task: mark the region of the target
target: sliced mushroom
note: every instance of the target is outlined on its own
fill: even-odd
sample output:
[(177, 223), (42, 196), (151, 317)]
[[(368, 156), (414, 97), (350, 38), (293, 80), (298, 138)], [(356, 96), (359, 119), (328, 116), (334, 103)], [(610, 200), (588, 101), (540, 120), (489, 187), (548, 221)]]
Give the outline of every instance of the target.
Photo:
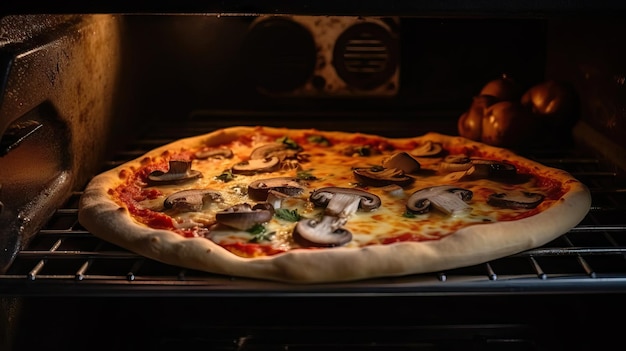
[(210, 189), (189, 189), (176, 192), (169, 195), (164, 201), (163, 205), (165, 209), (175, 209), (181, 211), (200, 211), (203, 207), (206, 200), (210, 200), (214, 201), (223, 199), (217, 191)]
[(167, 172), (159, 171), (154, 171), (149, 174), (147, 179), (148, 185), (157, 185), (176, 184), (196, 179), (202, 177), (202, 173), (199, 171), (191, 169), (191, 161), (173, 160), (169, 160), (169, 169)]
[(325, 213), (329, 215), (344, 218), (348, 218), (358, 210), (361, 202), (361, 197), (353, 194), (341, 193), (335, 193), (335, 194), (326, 205)]
[(476, 178), (510, 179), (513, 178), (517, 175), (517, 170), (515, 166), (511, 164), (503, 162), (493, 160), (473, 158), (471, 159), (472, 167), (468, 170), (467, 175)]
[(406, 186), (414, 182), (414, 178), (405, 174), (405, 172), (396, 168), (388, 168), (376, 166), (375, 167), (365, 168), (355, 168), (353, 171), (353, 175), (358, 182), (367, 185), (377, 187), (381, 187), (392, 184), (396, 184), (400, 186)]
[(440, 171), (448, 173), (449, 172), (454, 172), (465, 171), (471, 168), (472, 166), (470, 157), (463, 155), (447, 155), (444, 159), (439, 165)]
[(412, 173), (419, 170), (421, 166), (419, 162), (412, 156), (406, 152), (399, 152), (392, 155), (388, 159), (383, 160), (382, 165), (384, 168), (393, 169), (393, 168), (401, 170), (406, 173)]
[(278, 170), (280, 167), (280, 161), (278, 157), (267, 157), (269, 158), (257, 159), (252, 159), (247, 161), (243, 161), (234, 165), (231, 169), (232, 173), (246, 175), (251, 175), (259, 173), (272, 172)]
[(324, 216), (321, 220), (309, 219), (300, 220), (296, 225), (293, 232), (293, 237), (295, 242), (304, 247), (332, 247), (344, 245), (352, 240), (352, 233), (346, 229), (342, 227), (345, 223), (345, 219), (331, 216)]
[(257, 201), (264, 201), (267, 199), (269, 191), (272, 190), (291, 196), (296, 196), (301, 194), (304, 190), (304, 189), (297, 178), (287, 177), (275, 177), (277, 178), (259, 179), (249, 184), (248, 189), (248, 197)]
[(252, 210), (269, 210), (272, 215), (272, 217), (275, 213), (275, 208), (270, 203), (263, 201), (265, 202), (261, 202), (257, 203), (253, 206), (252, 205)]
[(282, 161), (288, 158), (292, 158), (296, 156), (300, 150), (291, 148), (285, 143), (280, 143), (276, 142), (262, 145), (256, 148), (251, 152), (250, 157), (251, 160), (262, 159), (273, 157), (277, 157), (281, 161)]
[(531, 209), (536, 207), (544, 200), (545, 196), (543, 194), (521, 191), (514, 191), (516, 192), (500, 193), (495, 193), (488, 196), (487, 203), (490, 205), (495, 207), (511, 209)]
[(217, 222), (239, 230), (247, 230), (258, 224), (270, 221), (273, 215), (273, 210), (264, 205), (256, 206), (252, 207), (249, 203), (242, 203), (230, 207), (222, 211), (216, 213), (216, 220)]
[(227, 159), (232, 158), (234, 154), (231, 149), (223, 147), (218, 148), (212, 148), (204, 149), (200, 150), (195, 153), (195, 157), (199, 159), (215, 158), (220, 159)]
[(273, 190), (269, 190), (267, 194), (267, 198), (265, 201), (269, 204), (275, 209), (278, 209), (282, 207), (282, 202), (291, 196), (278, 191)]
[(410, 154), (416, 157), (430, 157), (439, 155), (443, 150), (442, 144), (428, 140), (423, 144), (419, 147), (412, 150)]
[(302, 168), (302, 167), (299, 161), (294, 159), (290, 160), (285, 160), (281, 162), (281, 170), (289, 171), (292, 170), (298, 170)]
[(409, 197), (406, 207), (410, 212), (420, 214), (428, 212), (433, 207), (448, 215), (454, 215), (468, 211), (472, 208), (466, 203), (473, 198), (473, 192), (469, 190), (452, 186), (442, 185), (444, 186), (435, 186), (422, 189), (415, 192)]
[[(377, 208), (381, 205), (381, 199), (376, 195), (360, 189), (337, 187), (327, 187), (318, 189), (311, 193), (309, 198), (316, 206), (325, 207), (327, 208), (327, 213), (333, 215), (338, 215), (343, 212), (349, 215), (351, 211), (355, 211), (359, 208), (364, 211), (371, 211)], [(335, 200), (331, 205), (333, 199)]]

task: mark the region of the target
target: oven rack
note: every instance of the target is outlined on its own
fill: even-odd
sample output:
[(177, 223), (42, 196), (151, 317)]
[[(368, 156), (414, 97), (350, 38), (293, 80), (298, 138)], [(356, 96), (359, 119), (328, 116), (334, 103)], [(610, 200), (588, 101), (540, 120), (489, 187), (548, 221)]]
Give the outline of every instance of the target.
[[(561, 293), (570, 294), (626, 292), (626, 185), (620, 171), (604, 160), (583, 147), (574, 145), (570, 148), (527, 150), (525, 156), (552, 167), (565, 169), (588, 186), (592, 195), (592, 208), (582, 222), (568, 232), (544, 246), (483, 264), (436, 273), (365, 280), (356, 282), (298, 285), (219, 275), (176, 267), (145, 258), (96, 238), (78, 223), (78, 201), (82, 192), (74, 192), (63, 207), (59, 208), (26, 248), (20, 251), (8, 271), (0, 276), (0, 294), (33, 295), (141, 295), (160, 296), (164, 295), (217, 296), (275, 296), (307, 295), (316, 296), (358, 296), (383, 295), (404, 296), (439, 295), (546, 294)], [(204, 124), (175, 129), (170, 126), (155, 129), (147, 136), (136, 141), (105, 165), (107, 169), (144, 154), (148, 150), (180, 138), (210, 131), (202, 128)]]

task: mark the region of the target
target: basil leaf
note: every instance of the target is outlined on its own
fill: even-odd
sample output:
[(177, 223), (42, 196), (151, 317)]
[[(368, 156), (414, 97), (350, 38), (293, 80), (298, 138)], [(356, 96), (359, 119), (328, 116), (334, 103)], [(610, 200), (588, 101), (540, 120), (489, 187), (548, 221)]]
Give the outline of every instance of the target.
[(256, 235), (263, 234), (266, 230), (265, 226), (264, 226), (260, 224), (257, 224), (255, 225), (246, 231), (254, 235)]
[(297, 210), (292, 210), (280, 208), (275, 210), (275, 216), (281, 219), (292, 222), (296, 222), (300, 220), (302, 217), (298, 212)]
[(217, 180), (219, 180), (226, 183), (231, 181), (234, 180), (235, 176), (230, 170), (225, 170), (224, 172), (214, 178)]
[(310, 142), (322, 145), (323, 146), (330, 146), (330, 141), (326, 138), (324, 136), (318, 135), (312, 135), (307, 138), (309, 142)]
[(277, 138), (277, 142), (281, 143), (286, 145), (288, 149), (300, 150), (302, 148), (294, 140), (286, 136), (278, 139)]
[(314, 180), (319, 179), (311, 173), (311, 170), (301, 170), (296, 173), (296, 177), (299, 179), (306, 180)]
[(417, 217), (416, 214), (408, 211), (406, 211), (403, 213), (403, 217), (410, 218), (415, 218)]
[(249, 242), (254, 243), (255, 243), (272, 240), (271, 239), (275, 233), (276, 232), (267, 232), (267, 231), (266, 227), (260, 224), (258, 224), (247, 230), (249, 233), (253, 235)]

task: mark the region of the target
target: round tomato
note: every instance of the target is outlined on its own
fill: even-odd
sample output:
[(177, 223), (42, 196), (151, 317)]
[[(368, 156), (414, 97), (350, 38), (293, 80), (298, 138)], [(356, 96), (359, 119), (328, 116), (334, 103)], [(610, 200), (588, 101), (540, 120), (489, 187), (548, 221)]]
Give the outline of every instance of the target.
[(521, 103), (541, 118), (549, 126), (560, 128), (571, 128), (575, 123), (579, 116), (579, 100), (576, 92), (571, 85), (561, 82), (553, 80), (550, 80), (536, 84), (525, 92), (521, 99)]
[(521, 86), (512, 78), (505, 74), (500, 77), (492, 80), (485, 84), (481, 90), (479, 95), (486, 95), (493, 96), (497, 101), (514, 100), (518, 100), (523, 92)]
[(482, 122), (487, 108), (495, 102), (495, 97), (488, 95), (480, 95), (473, 98), (469, 109), (464, 113), (460, 117), (457, 124), (459, 135), (472, 140), (479, 141), (481, 140), (482, 130)]
[(482, 132), (481, 141), (491, 145), (505, 147), (517, 146), (527, 144), (534, 142), (532, 134), (535, 126), (535, 120), (531, 113), (518, 102), (508, 101), (501, 101), (492, 105), (485, 111), (485, 115), (482, 122)]

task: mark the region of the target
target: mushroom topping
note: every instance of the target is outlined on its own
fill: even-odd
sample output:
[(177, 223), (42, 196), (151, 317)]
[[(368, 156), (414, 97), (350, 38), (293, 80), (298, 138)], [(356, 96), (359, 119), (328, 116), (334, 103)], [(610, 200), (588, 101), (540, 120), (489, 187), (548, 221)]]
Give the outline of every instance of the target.
[(275, 177), (277, 178), (262, 179), (256, 180), (249, 184), (248, 189), (248, 196), (257, 201), (264, 201), (267, 199), (269, 191), (272, 190), (291, 196), (296, 196), (301, 194), (304, 190), (297, 178), (287, 177)]
[(536, 207), (544, 200), (545, 196), (541, 194), (522, 191), (514, 191), (516, 192), (502, 193), (495, 193), (488, 196), (487, 203), (490, 205), (495, 207), (511, 209), (531, 209)]
[(206, 200), (210, 200), (214, 201), (223, 199), (217, 191), (209, 189), (187, 189), (189, 190), (184, 190), (173, 193), (166, 197), (163, 205), (165, 209), (174, 209), (182, 211), (200, 211), (203, 207)]
[(223, 147), (219, 148), (214, 148), (204, 149), (200, 150), (195, 153), (195, 157), (199, 159), (215, 158), (220, 159), (228, 159), (233, 157), (233, 153), (231, 149)]
[(358, 182), (367, 185), (377, 187), (381, 187), (392, 184), (396, 184), (400, 186), (406, 186), (410, 184), (414, 181), (414, 178), (407, 175), (401, 169), (393, 168), (386, 168), (378, 166), (368, 168), (356, 168), (353, 170), (353, 174)]
[(422, 189), (415, 192), (409, 197), (406, 207), (410, 212), (420, 214), (428, 212), (433, 207), (448, 215), (453, 215), (469, 211), (471, 209), (466, 202), (471, 200), (473, 196), (473, 192), (469, 190), (457, 187), (444, 185), (442, 186), (435, 186)]
[(290, 148), (288, 144), (276, 142), (262, 145), (256, 148), (251, 152), (250, 157), (251, 160), (262, 159), (273, 157), (277, 157), (281, 161), (282, 161), (288, 158), (292, 158), (296, 156), (300, 150), (296, 148)]
[(148, 185), (155, 185), (176, 184), (196, 179), (202, 177), (202, 173), (196, 170), (191, 170), (191, 161), (173, 160), (169, 160), (169, 169), (167, 172), (159, 171), (154, 171), (149, 174), (147, 179)]
[(269, 204), (275, 209), (278, 209), (282, 207), (282, 204), (284, 200), (290, 197), (290, 195), (277, 191), (273, 190), (269, 190), (267, 194), (267, 198), (265, 201)]
[(324, 216), (321, 220), (309, 219), (300, 220), (296, 225), (293, 232), (293, 237), (295, 242), (304, 247), (331, 247), (344, 245), (352, 240), (352, 233), (341, 226), (346, 222), (343, 219), (331, 216)]
[(251, 207), (254, 210), (267, 210), (271, 212), (272, 216), (273, 216), (275, 212), (275, 208), (269, 203), (267, 202), (260, 202)]
[(440, 170), (444, 172), (453, 172), (466, 171), (472, 167), (471, 159), (467, 156), (463, 155), (450, 155), (445, 157), (443, 161), (440, 164)]
[(399, 169), (406, 173), (411, 173), (419, 170), (421, 166), (419, 162), (412, 156), (406, 152), (399, 152), (392, 155), (386, 159), (382, 161), (382, 166), (386, 168), (392, 168)]
[(473, 167), (469, 171), (468, 169), (467, 175), (472, 177), (479, 178), (496, 178), (503, 179), (512, 178), (517, 175), (517, 170), (515, 166), (511, 164), (498, 161), (484, 159), (480, 159), (472, 158), (471, 161)]
[(278, 157), (267, 157), (269, 158), (257, 159), (251, 159), (247, 161), (243, 161), (236, 164), (231, 169), (232, 173), (246, 175), (252, 175), (257, 173), (272, 172), (278, 170), (280, 167), (280, 161)]
[(242, 203), (230, 207), (222, 211), (216, 213), (216, 220), (218, 223), (226, 225), (239, 230), (247, 230), (258, 224), (270, 221), (273, 215), (273, 210), (268, 204), (258, 204), (253, 207), (247, 203)]
[(310, 196), (310, 201), (317, 206), (326, 207), (326, 213), (333, 215), (346, 217), (353, 213), (360, 208), (365, 211), (371, 211), (377, 208), (381, 205), (381, 199), (376, 195), (366, 191), (352, 188), (334, 187), (326, 187), (315, 190)]
[(442, 144), (428, 140), (423, 144), (419, 147), (412, 150), (410, 154), (416, 157), (429, 157), (439, 155), (443, 150)]

